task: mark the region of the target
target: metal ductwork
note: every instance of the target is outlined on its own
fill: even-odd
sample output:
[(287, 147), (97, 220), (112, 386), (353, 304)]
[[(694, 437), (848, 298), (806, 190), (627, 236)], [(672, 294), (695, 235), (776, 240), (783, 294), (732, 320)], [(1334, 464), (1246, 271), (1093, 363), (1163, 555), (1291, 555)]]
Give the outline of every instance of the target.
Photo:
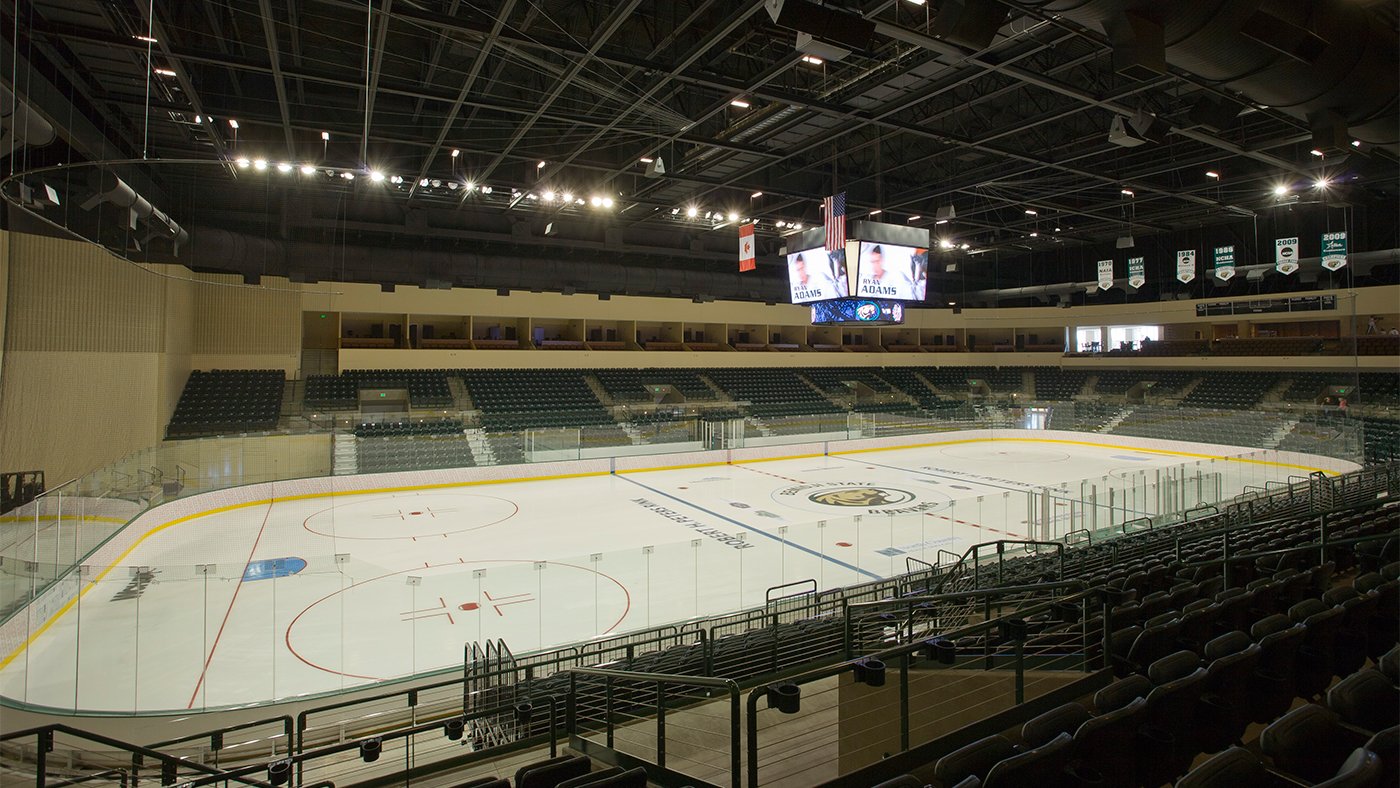
[(1317, 126), (1317, 119), (1339, 114), (1353, 138), (1375, 145), (1396, 145), (1400, 140), (1396, 119), (1400, 101), (1400, 76), (1397, 72), (1397, 41), (1392, 31), (1372, 18), (1362, 4), (1340, 0), (1264, 3), (1259, 0), (1199, 0), (1195, 2), (1164, 2), (1160, 0), (1023, 0), (1012, 4), (1069, 19), (1089, 29), (1111, 33), (1125, 29), (1124, 18), (1159, 24), (1167, 63), (1248, 98), (1253, 103), (1277, 109)]
[[(1068, 296), (1078, 293), (1092, 293), (1097, 291), (1097, 280), (1078, 282), (1065, 282), (1053, 284), (982, 290), (968, 293), (962, 296), (964, 303), (991, 303), (1017, 298)], [(1367, 274), (1377, 265), (1400, 264), (1400, 248), (1367, 252), (1349, 253), (1348, 258), (1348, 267), (1363, 275)], [(1315, 281), (1317, 273), (1323, 270), (1320, 257), (1299, 258), (1299, 270), (1296, 274), (1303, 277), (1311, 275)], [(1235, 278), (1244, 278), (1251, 272), (1269, 272), (1274, 270), (1273, 263), (1237, 265)], [(1127, 278), (1115, 278), (1113, 287), (1128, 288)], [(1207, 270), (1206, 277), (1213, 280)]]
[(286, 276), (296, 281), (354, 281), (425, 286), (430, 282), (447, 282), (461, 287), (556, 292), (569, 288), (581, 291), (642, 296), (687, 297), (702, 295), (725, 300), (774, 301), (787, 300), (786, 282), (780, 277), (758, 277), (731, 272), (707, 271), (624, 265), (594, 261), (376, 247), (296, 242), (246, 235), (217, 228), (202, 227), (195, 230), (191, 257), (203, 268), (255, 276)]
[(0, 85), (0, 157), (10, 155), (11, 150), (26, 146), (35, 147), (47, 145), (55, 139), (56, 135), (54, 127), (30, 106), (29, 102), (19, 98), (7, 87)]

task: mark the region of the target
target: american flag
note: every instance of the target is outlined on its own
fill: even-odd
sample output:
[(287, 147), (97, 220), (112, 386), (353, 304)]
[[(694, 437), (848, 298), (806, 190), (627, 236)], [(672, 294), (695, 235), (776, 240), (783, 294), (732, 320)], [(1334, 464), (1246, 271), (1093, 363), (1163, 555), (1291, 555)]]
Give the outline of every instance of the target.
[(845, 221), (846, 217), (846, 196), (844, 192), (823, 199), (823, 210), (825, 217), (825, 247), (829, 253), (844, 250), (846, 235)]

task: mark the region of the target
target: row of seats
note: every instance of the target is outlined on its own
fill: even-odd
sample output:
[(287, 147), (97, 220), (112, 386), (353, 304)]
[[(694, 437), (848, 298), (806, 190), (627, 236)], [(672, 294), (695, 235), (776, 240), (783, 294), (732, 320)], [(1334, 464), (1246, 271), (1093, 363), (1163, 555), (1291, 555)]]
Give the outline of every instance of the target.
[(1201, 381), (1180, 403), (1185, 406), (1233, 409), (1248, 409), (1256, 405), (1279, 380), (1279, 374), (1272, 372), (1244, 371), (1237, 370), (1229, 372), (1203, 376)]
[(1086, 370), (1049, 368), (1034, 371), (1034, 392), (1037, 400), (1062, 401), (1071, 400), (1082, 391), (1091, 373)]
[(276, 427), (282, 403), (285, 375), (282, 370), (244, 370), (228, 371), (191, 371), (167, 428), (167, 438), (186, 438), (245, 432), (267, 431)]

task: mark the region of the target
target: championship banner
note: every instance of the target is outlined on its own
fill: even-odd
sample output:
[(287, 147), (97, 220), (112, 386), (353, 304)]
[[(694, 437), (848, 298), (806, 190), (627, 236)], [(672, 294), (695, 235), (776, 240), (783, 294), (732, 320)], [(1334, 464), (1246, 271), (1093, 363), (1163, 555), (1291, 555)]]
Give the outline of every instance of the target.
[(745, 272), (755, 270), (756, 266), (754, 242), (754, 224), (742, 224), (739, 229), (739, 272)]
[(1128, 281), (1131, 287), (1135, 289), (1141, 288), (1145, 283), (1145, 257), (1133, 257), (1128, 259)]
[(1345, 231), (1322, 233), (1321, 240), (1321, 265), (1329, 271), (1336, 271), (1347, 265), (1347, 235)]
[(1299, 256), (1298, 237), (1276, 238), (1276, 270), (1285, 275), (1290, 275), (1297, 271), (1299, 266), (1297, 261)]
[(1176, 255), (1177, 267), (1177, 279), (1183, 283), (1189, 283), (1194, 280), (1196, 273), (1196, 250), (1179, 250)]
[(1215, 277), (1223, 281), (1229, 281), (1235, 274), (1235, 253), (1233, 245), (1214, 247)]
[(1101, 260), (1097, 262), (1098, 289), (1101, 291), (1107, 290), (1112, 288), (1114, 279), (1113, 260), (1109, 259), (1107, 260)]

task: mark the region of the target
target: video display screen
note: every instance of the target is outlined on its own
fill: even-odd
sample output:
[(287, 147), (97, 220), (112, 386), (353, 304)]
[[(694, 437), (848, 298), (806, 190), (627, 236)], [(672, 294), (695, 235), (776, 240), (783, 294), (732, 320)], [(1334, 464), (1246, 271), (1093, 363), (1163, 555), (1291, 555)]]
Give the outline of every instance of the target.
[(901, 302), (887, 299), (843, 298), (812, 304), (812, 325), (842, 325), (851, 324), (874, 325), (893, 325), (902, 323), (904, 318), (904, 306)]
[(829, 254), (825, 248), (816, 248), (787, 255), (791, 297), (794, 304), (802, 304), (845, 297), (849, 294), (844, 251)]
[(928, 264), (928, 249), (865, 241), (860, 241), (854, 297), (884, 298), (905, 301), (924, 301), (927, 294)]

